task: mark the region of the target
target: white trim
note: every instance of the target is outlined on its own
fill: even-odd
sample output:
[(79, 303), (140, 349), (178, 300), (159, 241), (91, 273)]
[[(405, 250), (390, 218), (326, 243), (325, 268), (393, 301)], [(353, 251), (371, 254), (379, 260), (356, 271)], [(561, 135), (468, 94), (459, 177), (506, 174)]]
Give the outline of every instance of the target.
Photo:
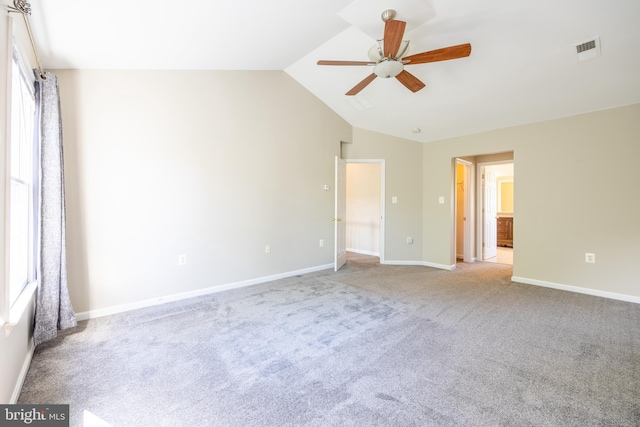
[(334, 210), (334, 271), (337, 271), (346, 264), (346, 208), (347, 200), (346, 196), (347, 188), (347, 165), (345, 161), (339, 157), (335, 155)]
[(581, 287), (550, 282), (540, 280), (521, 277), (516, 276), (512, 276), (511, 280), (515, 282), (532, 285), (550, 288), (566, 291), (584, 294), (618, 300), (640, 304), (640, 297), (629, 295), (616, 293)]
[(386, 260), (385, 262), (381, 262), (381, 264), (390, 265), (414, 266), (421, 266), (447, 270), (451, 271), (457, 267), (454, 265), (450, 265), (440, 264), (422, 261), (416, 261), (394, 260)]
[[(475, 223), (474, 208), (475, 200), (473, 188), (475, 187), (474, 182), (474, 163), (456, 157), (453, 168), (453, 192), (452, 199), (453, 203), (452, 216), (452, 250), (454, 257), (451, 261), (455, 263), (458, 258), (463, 260), (463, 262), (473, 262), (474, 241), (475, 233)], [(466, 219), (464, 223), (463, 232), (463, 254), (457, 254), (457, 201), (458, 199), (457, 194), (458, 190), (457, 183), (457, 164), (464, 165), (464, 184), (466, 187), (464, 191), (464, 215)]]
[(26, 309), (32, 304), (34, 304), (34, 295), (38, 287), (38, 282), (35, 281), (28, 284), (23, 290), (11, 308), (8, 320), (3, 322), (4, 336), (7, 337), (10, 335), (13, 329), (18, 323), (22, 317)]
[(6, 115), (5, 120), (6, 122), (4, 138), (4, 167), (0, 181), (5, 186), (1, 189), (4, 200), (2, 212), (0, 212), (0, 225), (3, 229), (3, 245), (4, 255), (0, 261), (0, 271), (2, 271), (2, 277), (0, 277), (0, 315), (3, 323), (8, 322), (10, 318), (10, 311), (11, 307), (10, 298), (10, 282), (9, 269), (10, 261), (9, 257), (10, 239), (10, 226), (9, 222), (10, 202), (10, 161), (11, 155), (10, 151), (11, 131), (11, 103), (13, 60), (12, 62), (13, 46), (13, 36), (14, 28), (13, 17), (7, 13), (7, 35), (6, 51), (7, 55), (5, 91), (6, 95), (5, 101)]
[(428, 262), (422, 262), (422, 266), (429, 267), (451, 271), (455, 269), (456, 265), (454, 264), (450, 265), (440, 264)]
[(398, 260), (385, 260), (383, 263), (382, 261), (379, 263), (386, 265), (393, 265), (412, 266), (422, 266), (424, 265), (422, 261), (418, 261)]
[(116, 306), (76, 313), (76, 319), (80, 321), (116, 314), (138, 309), (186, 299), (210, 294), (259, 284), (303, 274), (310, 273), (327, 269), (333, 269), (334, 264), (328, 264), (289, 272), (288, 272), (237, 282), (214, 286), (206, 288), (159, 297)]
[[(12, 176), (10, 167), (11, 159), (11, 135), (13, 98), (14, 79), (18, 78), (21, 91), (26, 88), (33, 103), (32, 107), (34, 112), (36, 108), (35, 99), (34, 75), (29, 57), (25, 55), (21, 45), (18, 40), (15, 31), (13, 18), (8, 15), (7, 51), (10, 55), (7, 59), (7, 96), (6, 101), (7, 115), (5, 159), (6, 172), (5, 177), (5, 210), (2, 217), (4, 223), (5, 253), (3, 264), (5, 273), (0, 284), (2, 295), (2, 300), (0, 310), (5, 337), (9, 336), (13, 327), (17, 324), (37, 287), (36, 259), (37, 233), (39, 214), (34, 211), (34, 183), (37, 177), (33, 167), (35, 153), (34, 148), (35, 138), (28, 139), (31, 143), (29, 181)], [(18, 292), (17, 287), (12, 290), (11, 277), (10, 247), (11, 225), (11, 187), (13, 181), (26, 186), (28, 197), (28, 240), (27, 279)], [(17, 66), (18, 76), (14, 76), (14, 62)], [(24, 113), (24, 105), (19, 109)]]
[(18, 400), (22, 390), (30, 365), (35, 349), (35, 347), (33, 339), (29, 339), (29, 350), (26, 356), (19, 374), (18, 380), (15, 385), (12, 395), (10, 399), (9, 404), (16, 404)]

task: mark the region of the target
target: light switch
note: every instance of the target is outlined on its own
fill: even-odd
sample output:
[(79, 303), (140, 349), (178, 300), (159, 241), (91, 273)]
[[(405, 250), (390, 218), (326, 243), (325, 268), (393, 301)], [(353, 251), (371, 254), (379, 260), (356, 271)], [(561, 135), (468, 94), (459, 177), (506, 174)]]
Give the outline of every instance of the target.
[(395, 196), (392, 197), (392, 202), (393, 204), (397, 204), (397, 197)]
[(440, 196), (439, 199), (439, 204), (444, 204), (445, 200), (444, 196)]

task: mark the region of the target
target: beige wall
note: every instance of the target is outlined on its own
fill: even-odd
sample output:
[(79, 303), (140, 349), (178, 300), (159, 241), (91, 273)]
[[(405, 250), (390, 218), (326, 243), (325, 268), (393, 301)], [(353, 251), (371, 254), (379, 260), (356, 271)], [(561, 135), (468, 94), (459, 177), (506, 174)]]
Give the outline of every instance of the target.
[[(76, 312), (102, 309), (150, 299), (327, 265), (333, 262), (333, 192), (324, 191), (323, 184), (332, 184), (334, 177), (334, 156), (339, 153), (340, 140), (351, 140), (351, 127), (284, 72), (164, 71), (58, 71), (64, 126), (68, 237), (68, 270), (70, 294)], [(187, 254), (187, 265), (178, 267), (178, 254)], [(271, 246), (271, 254), (265, 254), (265, 245)], [(320, 249), (319, 239), (326, 241)]]
[[(636, 164), (640, 154), (640, 104), (541, 124), (535, 128), (536, 132), (516, 150), (515, 165), (518, 185), (514, 189), (514, 209), (516, 213), (515, 238), (520, 248), (517, 257), (526, 260), (514, 271), (514, 275), (636, 296), (640, 296), (636, 265), (640, 252), (640, 194), (635, 187), (640, 180), (640, 169)], [(584, 264), (584, 252), (596, 253), (596, 264)], [(540, 174), (540, 164), (544, 164), (544, 170), (555, 173)], [(546, 147), (546, 155), (536, 144)]]
[(500, 204), (497, 208), (497, 212), (512, 213), (513, 211), (513, 201), (514, 183), (513, 179), (508, 181), (499, 179), (498, 181), (499, 187), (499, 194)]
[[(343, 144), (343, 159), (385, 159), (385, 165), (385, 243), (384, 254), (386, 262), (411, 262), (420, 261), (422, 250), (422, 220), (421, 216), (422, 196), (422, 144), (361, 129), (355, 128), (353, 132), (353, 144)], [(415, 243), (407, 244), (406, 237), (413, 237)], [(392, 205), (391, 201), (393, 196), (397, 197), (398, 203)]]
[(5, 336), (4, 331), (0, 332), (0, 370), (0, 403), (16, 403), (20, 387), (28, 369), (34, 347), (32, 333), (34, 324), (35, 304), (33, 296), (27, 306), (14, 326), (13, 326), (9, 335)]
[[(451, 202), (439, 206), (437, 196), (450, 194), (452, 158), (501, 152), (513, 150), (516, 186), (514, 196), (514, 276), (541, 282), (571, 286), (636, 297), (640, 296), (635, 265), (640, 253), (640, 222), (637, 218), (640, 207), (640, 193), (633, 188), (640, 179), (640, 169), (635, 166), (640, 153), (640, 104), (603, 111), (426, 144), (424, 148), (424, 244), (423, 259), (428, 262), (445, 264), (451, 261)], [(595, 253), (597, 263), (588, 265), (584, 262), (585, 251)]]

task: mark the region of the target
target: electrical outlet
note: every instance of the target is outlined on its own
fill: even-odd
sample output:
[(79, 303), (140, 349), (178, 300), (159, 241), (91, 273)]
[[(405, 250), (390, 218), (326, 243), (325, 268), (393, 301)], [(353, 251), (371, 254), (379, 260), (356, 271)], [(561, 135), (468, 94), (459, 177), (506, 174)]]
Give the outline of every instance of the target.
[(413, 244), (413, 238), (411, 237), (407, 237), (407, 244)]
[(593, 253), (585, 253), (585, 262), (588, 263), (595, 263), (595, 254)]
[(179, 255), (178, 256), (178, 265), (182, 266), (187, 264), (187, 255), (185, 254), (181, 254)]
[(270, 245), (266, 245), (265, 248), (265, 254), (270, 254), (271, 250), (270, 249)]

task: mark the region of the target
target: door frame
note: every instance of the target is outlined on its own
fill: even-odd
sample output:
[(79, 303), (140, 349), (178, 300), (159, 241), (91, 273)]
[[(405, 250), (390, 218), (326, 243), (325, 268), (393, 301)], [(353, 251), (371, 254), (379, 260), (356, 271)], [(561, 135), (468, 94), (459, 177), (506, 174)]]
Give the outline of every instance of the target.
[(455, 265), (457, 258), (457, 196), (458, 189), (457, 182), (457, 165), (460, 164), (464, 166), (464, 182), (466, 186), (466, 190), (464, 193), (464, 215), (466, 219), (464, 224), (463, 257), (463, 262), (474, 262), (477, 258), (473, 256), (474, 230), (475, 220), (473, 206), (474, 201), (473, 168), (474, 166), (472, 162), (459, 158), (455, 158), (453, 180), (454, 191), (453, 198), (454, 202), (453, 217), (453, 224), (452, 261), (452, 265)]
[(344, 159), (347, 165), (350, 164), (360, 164), (364, 163), (369, 164), (380, 164), (380, 211), (381, 219), (380, 217), (379, 244), (379, 254), (380, 264), (385, 264), (385, 225), (386, 221), (385, 206), (385, 164), (385, 159)]
[[(479, 225), (476, 229), (476, 253), (479, 261), (483, 261), (483, 225), (484, 218), (483, 211), (483, 199), (482, 176), (485, 167), (489, 166), (505, 164), (513, 164), (515, 169), (515, 159), (507, 160), (484, 162), (476, 164), (476, 194), (477, 222)], [(514, 183), (515, 181), (515, 171), (514, 173)]]
[(335, 156), (335, 164), (334, 215), (333, 219), (334, 225), (334, 271), (338, 271), (346, 262), (346, 162), (338, 156)]

